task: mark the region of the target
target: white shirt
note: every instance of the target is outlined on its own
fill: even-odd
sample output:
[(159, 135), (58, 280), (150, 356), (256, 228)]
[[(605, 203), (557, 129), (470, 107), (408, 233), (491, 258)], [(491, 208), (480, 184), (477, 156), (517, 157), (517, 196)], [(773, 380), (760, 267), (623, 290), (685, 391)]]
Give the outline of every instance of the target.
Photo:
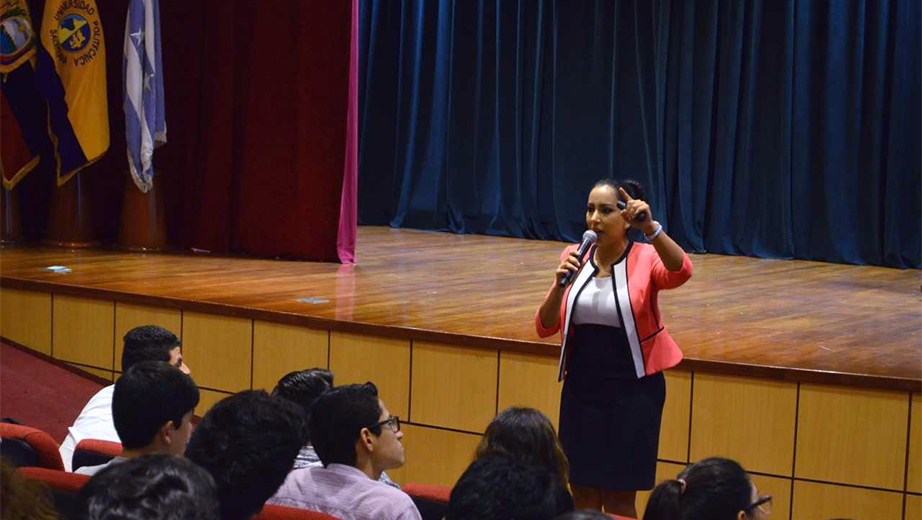
[(311, 510), (321, 512), (346, 520), (422, 520), (421, 515), (410, 497), (404, 492), (381, 482), (373, 480), (358, 468), (340, 464), (331, 464), (327, 467), (311, 467), (291, 471), (277, 492), (267, 503)]
[(74, 423), (68, 430), (69, 432), (59, 449), (66, 471), (72, 471), (72, 458), (76, 446), (82, 439), (94, 439), (121, 442), (115, 429), (111, 406), (114, 389), (114, 384), (101, 389), (89, 400)]
[(595, 324), (616, 327), (622, 327), (616, 306), (615, 296), (612, 284), (612, 277), (608, 276), (604, 277), (595, 276), (587, 283), (579, 294), (574, 306), (572, 321), (575, 324)]

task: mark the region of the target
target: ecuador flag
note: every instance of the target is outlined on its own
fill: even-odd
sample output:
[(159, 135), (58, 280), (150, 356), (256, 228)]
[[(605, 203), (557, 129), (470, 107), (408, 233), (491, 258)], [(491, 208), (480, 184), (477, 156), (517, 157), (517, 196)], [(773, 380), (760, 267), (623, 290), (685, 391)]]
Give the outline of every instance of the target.
[(81, 169), (99, 159), (109, 147), (105, 49), (100, 13), (94, 0), (46, 0), (41, 29), (41, 46), (38, 59), (37, 84), (48, 103), (49, 131), (55, 146), (57, 165), (57, 182), (60, 186)]
[(26, 0), (0, 0), (0, 174), (5, 188), (10, 189), (39, 163), (40, 152), (48, 145), (44, 121), (43, 102), (36, 92), (34, 73), (37, 40)]

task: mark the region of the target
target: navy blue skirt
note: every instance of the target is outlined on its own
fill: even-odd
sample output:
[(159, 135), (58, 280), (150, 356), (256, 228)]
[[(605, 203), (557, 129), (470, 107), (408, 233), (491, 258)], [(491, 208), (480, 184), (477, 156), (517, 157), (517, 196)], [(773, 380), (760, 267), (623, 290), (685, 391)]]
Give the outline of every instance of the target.
[(573, 349), (569, 359), (568, 372), (562, 392), (558, 434), (570, 465), (570, 483), (579, 486), (619, 491), (652, 489), (655, 483), (655, 472), (662, 413), (665, 399), (665, 379), (662, 372), (637, 379), (626, 338), (620, 329), (598, 325), (575, 325), (567, 347)]

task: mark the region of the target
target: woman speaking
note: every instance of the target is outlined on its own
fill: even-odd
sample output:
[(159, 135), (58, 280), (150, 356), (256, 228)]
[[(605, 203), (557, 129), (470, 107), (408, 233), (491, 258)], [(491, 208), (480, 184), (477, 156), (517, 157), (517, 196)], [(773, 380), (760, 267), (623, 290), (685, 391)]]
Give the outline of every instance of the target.
[[(590, 193), (586, 209), (586, 225), (598, 236), (581, 265), (576, 244), (564, 249), (554, 283), (535, 316), (538, 335), (544, 338), (560, 331), (562, 340), (558, 379), (564, 380), (560, 407), (559, 438), (570, 463), (570, 481), (576, 509), (596, 509), (623, 516), (636, 517), (636, 490), (653, 489), (660, 427), (665, 395), (665, 379), (661, 371), (676, 365), (683, 355), (663, 326), (657, 303), (658, 290), (679, 287), (692, 276), (691, 260), (654, 219), (639, 182), (604, 179), (596, 183)], [(632, 226), (645, 234), (647, 243), (634, 242), (627, 234)], [(562, 287), (569, 272), (570, 282)]]

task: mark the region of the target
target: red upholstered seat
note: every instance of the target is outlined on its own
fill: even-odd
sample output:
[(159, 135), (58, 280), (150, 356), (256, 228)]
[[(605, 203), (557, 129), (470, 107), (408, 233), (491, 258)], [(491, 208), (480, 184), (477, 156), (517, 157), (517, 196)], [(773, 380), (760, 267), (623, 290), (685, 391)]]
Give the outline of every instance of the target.
[(0, 447), (0, 453), (7, 455), (10, 451), (15, 450), (17, 454), (13, 461), (20, 466), (34, 466), (64, 471), (64, 466), (59, 451), (59, 445), (45, 432), (31, 427), (8, 423), (0, 423), (0, 436), (4, 440)]
[(338, 518), (323, 513), (302, 509), (276, 505), (266, 505), (260, 513), (253, 517), (253, 520), (339, 520)]
[(63, 491), (73, 493), (77, 493), (92, 476), (87, 475), (72, 473), (61, 470), (55, 470), (37, 467), (24, 467), (17, 470), (25, 478), (33, 480), (40, 480), (53, 490)]
[(412, 497), (417, 497), (440, 502), (448, 503), (451, 491), (450, 487), (432, 484), (412, 483), (404, 484), (402, 490)]
[(121, 454), (122, 449), (122, 445), (117, 442), (95, 439), (83, 439), (75, 447), (72, 460), (72, 469), (75, 471), (80, 468), (86, 466), (93, 466), (107, 463), (111, 459)]

